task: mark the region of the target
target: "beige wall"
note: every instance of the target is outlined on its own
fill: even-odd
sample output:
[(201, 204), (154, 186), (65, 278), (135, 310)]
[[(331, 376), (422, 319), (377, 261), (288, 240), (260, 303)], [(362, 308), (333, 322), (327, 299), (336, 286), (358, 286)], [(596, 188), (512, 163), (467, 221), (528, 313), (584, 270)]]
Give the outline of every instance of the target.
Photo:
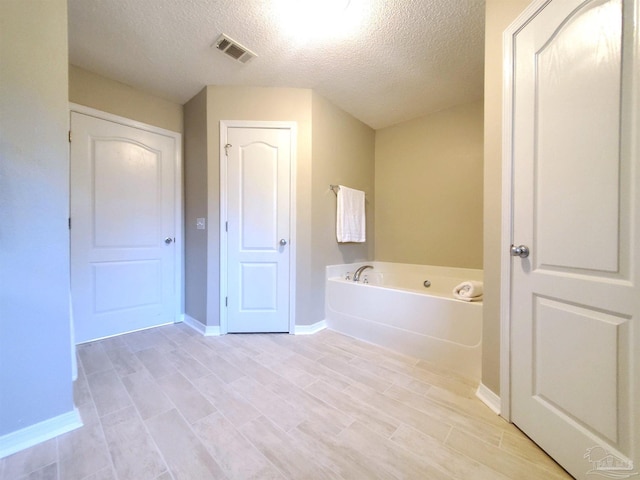
[[(207, 201), (208, 221), (206, 301), (206, 326), (219, 325), (219, 151), (220, 147), (219, 126), (221, 120), (296, 121), (298, 126), (296, 173), (296, 325), (308, 325), (324, 320), (324, 271), (327, 264), (373, 259), (374, 239), (374, 131), (308, 89), (209, 86), (206, 90), (208, 168), (207, 173)], [(338, 245), (335, 239), (335, 195), (328, 188), (329, 183), (345, 183), (366, 191), (369, 197), (368, 210), (368, 242), (363, 245)], [(195, 97), (185, 107), (186, 128), (191, 128), (191, 102), (200, 101)], [(192, 187), (187, 179), (187, 191)]]
[[(375, 131), (314, 92), (313, 97), (312, 132), (312, 231), (311, 239), (312, 261), (312, 274), (311, 289), (314, 293), (311, 299), (311, 315), (314, 321), (322, 320), (324, 316), (325, 267), (332, 264), (349, 263), (374, 259), (375, 208), (374, 156), (375, 142)], [(336, 194), (328, 188), (330, 184), (343, 184), (366, 192), (367, 242), (362, 244), (338, 244), (336, 240)]]
[(219, 150), (220, 146), (219, 125), (221, 120), (290, 121), (296, 121), (298, 126), (296, 196), (297, 222), (296, 237), (297, 269), (296, 316), (298, 324), (312, 323), (309, 314), (310, 300), (315, 293), (311, 291), (311, 233), (312, 229), (311, 214), (311, 113), (312, 95), (311, 90), (287, 88), (232, 87), (211, 86), (207, 88), (208, 188), (208, 249), (207, 326), (219, 325), (219, 181)]
[[(0, 270), (2, 277), (0, 292), (0, 437), (0, 454), (7, 454), (18, 443), (33, 441), (35, 432), (40, 440), (55, 436), (73, 417), (72, 355), (69, 295), (69, 233), (67, 222), (69, 211), (68, 104), (67, 0), (1, 0), (0, 6)], [(36, 424), (36, 430), (29, 432), (23, 430)]]
[(461, 105), (414, 120), (376, 131), (375, 158), (376, 221), (375, 228), (376, 245), (375, 260), (417, 264), (440, 265), (482, 269), (482, 209), (483, 121), (483, 102), (479, 102)]
[(179, 133), (183, 133), (183, 120), (182, 105), (172, 102), (72, 65), (69, 65), (69, 101), (79, 104), (169, 130)]
[(483, 354), (482, 383), (499, 395), (500, 365), (500, 288), (501, 193), (502, 158), (501, 139), (502, 105), (502, 33), (529, 4), (531, 0), (487, 0), (486, 5), (485, 48), (485, 98), (484, 171), (484, 282), (485, 294), (483, 304)]
[(184, 105), (184, 183), (186, 187), (184, 191), (185, 264), (185, 314), (206, 325), (207, 309), (207, 230), (196, 230), (196, 218), (207, 218), (207, 167), (207, 92), (206, 88)]

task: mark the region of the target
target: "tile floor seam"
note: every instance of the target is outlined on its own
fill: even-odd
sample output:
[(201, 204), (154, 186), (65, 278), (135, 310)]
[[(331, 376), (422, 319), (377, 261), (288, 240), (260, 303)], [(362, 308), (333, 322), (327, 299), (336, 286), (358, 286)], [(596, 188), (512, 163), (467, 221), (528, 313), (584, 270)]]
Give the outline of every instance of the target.
[(180, 347), (177, 347), (175, 351), (179, 350), (183, 352), (195, 362), (203, 368), (209, 372), (211, 372), (210, 371), (206, 365), (202, 364), (199, 360), (192, 356), (189, 352), (185, 350)]
[(388, 435), (387, 439), (393, 441), (392, 437), (397, 433), (403, 424), (405, 425), (407, 424), (401, 423), (395, 429), (395, 430)]
[[(55, 444), (55, 448), (56, 456), (55, 454), (56, 460), (56, 480), (63, 480), (61, 479), (60, 450), (59, 445), (57, 440), (56, 438)], [(79, 416), (79, 412), (78, 410), (78, 414)]]
[[(502, 443), (506, 434), (508, 436), (508, 432), (504, 431), (502, 437), (500, 446), (498, 448), (503, 452), (511, 456), (522, 460), (526, 460), (550, 472), (551, 474), (556, 475), (557, 473), (557, 468), (564, 470), (561, 466), (556, 463), (553, 464), (541, 463), (536, 462), (532, 459), (527, 458), (527, 457), (516, 452), (511, 452), (502, 447)], [(552, 467), (556, 467), (555, 469)]]
[[(329, 405), (329, 407), (334, 409), (338, 411), (344, 415), (350, 418), (352, 421), (349, 425), (344, 427), (341, 431), (347, 428), (352, 424), (357, 421), (357, 419), (353, 417), (351, 413), (345, 411), (341, 408), (327, 403), (322, 399), (310, 392), (306, 392), (315, 398), (320, 401), (328, 405)], [(306, 388), (309, 388), (312, 385), (316, 384), (321, 382), (321, 380), (318, 380)], [(304, 391), (306, 391), (305, 387)], [(376, 410), (379, 411), (381, 410)]]
[[(108, 457), (111, 470), (116, 480), (119, 480), (118, 470), (115, 468), (115, 464), (111, 450), (109, 447), (109, 443), (107, 439), (106, 433), (104, 430), (104, 426), (102, 421), (102, 417), (100, 416), (99, 412), (96, 412), (98, 417), (97, 420), (100, 425), (100, 430), (102, 433), (103, 439), (107, 448)], [(91, 388), (89, 388), (90, 393), (92, 398), (92, 402), (95, 402)], [(119, 382), (122, 383), (120, 377), (116, 371), (116, 376)], [(122, 387), (129, 397), (130, 397), (128, 392), (123, 384)], [(127, 408), (126, 406), (122, 409)], [(98, 472), (93, 472), (94, 474)], [(95, 403), (94, 404), (95, 409)]]
[(254, 444), (240, 429), (241, 428), (234, 427), (236, 432), (251, 445), (258, 454), (263, 458), (274, 468), (282, 475), (283, 479), (286, 479), (287, 477), (284, 472), (283, 472)]
[[(180, 417), (194, 437), (205, 449), (209, 456), (216, 464), (221, 471), (224, 471), (214, 456), (210, 453), (208, 448), (202, 442), (197, 434), (193, 429), (192, 425), (182, 414), (178, 408), (173, 408)], [(155, 445), (165, 464), (166, 470), (169, 471), (173, 478), (173, 476), (170, 466), (165, 457), (158, 445), (153, 435), (149, 431), (149, 434)], [(158, 413), (158, 414), (153, 417), (150, 417), (147, 421), (160, 416), (167, 413), (168, 411)], [(145, 421), (145, 426), (148, 431), (148, 426)]]
[[(56, 464), (58, 463), (57, 459), (52, 462), (42, 465), (22, 474), (19, 479), (26, 479), (34, 474), (43, 470), (51, 465)], [(5, 477), (0, 477), (0, 478), (4, 478)]]
[[(429, 465), (433, 468), (437, 470), (451, 478), (451, 480), (455, 478), (450, 476), (450, 471), (447, 471), (439, 465), (431, 462), (427, 456), (423, 461)], [(403, 445), (391, 439), (391, 440), (397, 447), (402, 449), (408, 454), (413, 457), (420, 459), (423, 457), (413, 452)], [(444, 446), (443, 442), (442, 444), (443, 448)]]
[[(246, 402), (250, 404), (260, 412), (262, 416), (266, 418), (277, 426), (281, 428), (285, 433), (292, 429), (297, 427), (302, 421), (295, 425), (293, 425), (287, 430), (283, 429), (280, 425), (267, 416), (267, 414), (263, 412), (261, 408), (254, 403), (241, 392), (236, 388), (234, 388), (234, 392), (241, 396)], [(234, 382), (230, 383), (233, 389), (233, 384)], [(288, 404), (289, 402), (284, 401)]]
[[(258, 451), (272, 464), (273, 464), (277, 471), (279, 471), (283, 477), (283, 478), (288, 479), (289, 477), (286, 472), (283, 471), (275, 464), (269, 459), (269, 457), (264, 454), (258, 445), (257, 445), (238, 428), (239, 433)], [(261, 415), (262, 416), (252, 421), (256, 421), (262, 418), (269, 422), (276, 428), (281, 430), (284, 434), (288, 436), (288, 434), (285, 430), (281, 429), (278, 425), (272, 422), (265, 416)]]
[[(149, 430), (146, 422), (142, 417), (141, 413), (131, 397), (132, 405), (135, 410), (136, 414), (151, 442), (157, 453), (162, 461), (165, 468), (164, 472), (162, 472), (157, 476), (161, 476), (165, 472), (169, 472), (173, 479), (173, 476), (170, 471), (168, 463), (163, 453), (157, 444), (155, 439)], [(119, 479), (119, 475), (114, 464), (113, 469), (117, 480)], [(128, 389), (127, 392), (129, 394)]]
[[(350, 451), (350, 449), (345, 449), (343, 445), (342, 447), (343, 453), (352, 461), (357, 463), (358, 460), (357, 455), (355, 457)], [(320, 439), (316, 441), (322, 444), (326, 444), (325, 440)], [(336, 439), (337, 440), (340, 435), (335, 435)], [(344, 479), (347, 480), (352, 480), (350, 479)], [(343, 429), (346, 430), (346, 429), (347, 428)]]
[[(143, 426), (145, 431), (149, 438), (153, 443), (154, 448), (162, 461), (166, 471), (170, 470), (168, 464), (163, 454), (159, 448), (155, 440), (149, 431), (146, 423), (143, 418), (133, 397), (127, 388), (123, 381), (123, 377), (116, 373), (117, 379), (130, 401), (130, 405), (122, 408), (120, 411), (133, 407), (139, 420)], [(116, 468), (112, 453), (110, 448), (108, 448), (110, 458), (112, 471), (116, 478), (116, 480), (119, 480), (119, 474)], [(107, 447), (109, 447), (109, 444), (106, 438), (106, 432), (104, 432), (104, 425), (102, 421), (102, 417), (99, 416), (98, 420), (100, 421), (101, 427), (103, 429), (103, 433)], [(147, 374), (157, 383), (155, 379), (143, 363), (142, 366)], [(170, 397), (169, 400), (171, 402)]]
[(381, 392), (383, 395), (386, 394), (389, 390), (390, 389), (395, 385), (393, 383), (390, 385)]
[[(186, 416), (170, 395), (165, 391), (163, 386), (160, 385), (160, 389), (174, 406), (177, 411), (182, 414), (186, 422), (190, 425), (194, 423), (204, 417), (198, 418), (192, 422), (187, 419)], [(179, 375), (187, 382), (192, 386), (194, 390), (204, 398), (206, 402), (210, 404), (216, 411), (211, 413), (219, 412), (218, 411), (217, 407), (203, 394), (197, 389), (196, 385), (192, 383), (190, 379), (189, 379), (180, 372), (178, 371), (173, 373)]]
[[(219, 410), (218, 411), (219, 413), (225, 417), (230, 424), (234, 426), (237, 430), (244, 425), (250, 421), (255, 419), (248, 419), (243, 422), (239, 425), (237, 425), (223, 412)], [(220, 380), (221, 381), (219, 382), (223, 384), (224, 388), (229, 388), (230, 386), (229, 384), (225, 384)], [(204, 398), (208, 398), (208, 396), (205, 392), (201, 391), (201, 393), (206, 397)], [(240, 395), (239, 393), (235, 392), (235, 390), (234, 389), (234, 393)], [(259, 412), (262, 417), (262, 413), (258, 411), (258, 414)], [(211, 375), (215, 376), (215, 373)], [(247, 403), (249, 403), (248, 400)]]
[(442, 441), (442, 444), (445, 445), (446, 445), (447, 441), (449, 438), (454, 427), (455, 426), (451, 426), (445, 437)]
[[(474, 416), (467, 412), (456, 409), (452, 406), (433, 398), (429, 398), (429, 401), (433, 402), (442, 407), (452, 411), (457, 415), (459, 415), (474, 422), (478, 422), (487, 426), (500, 430), (500, 442), (505, 431), (503, 428), (490, 422), (486, 420), (481, 417)], [(469, 433), (472, 435), (483, 440), (472, 433)]]
[(389, 385), (385, 389), (385, 391), (392, 387), (393, 385), (393, 381), (391, 381), (377, 375), (376, 373), (370, 372), (361, 368), (357, 366), (353, 366), (357, 371), (362, 372), (363, 375), (373, 377), (373, 379), (382, 383), (388, 383)]
[[(136, 407), (134, 407), (139, 419), (143, 426), (155, 449), (163, 463), (165, 467), (165, 472), (169, 472), (172, 479), (174, 478), (170, 470), (169, 465), (163, 453), (157, 444), (155, 439), (149, 430), (147, 424)], [(161, 476), (164, 472), (161, 472), (157, 477)], [(118, 476), (117, 472), (114, 473)]]
[[(186, 424), (193, 435), (202, 445), (219, 468), (224, 472), (224, 468), (220, 464), (216, 457), (207, 445), (203, 443), (196, 431), (193, 429), (194, 424), (202, 420), (207, 417), (202, 418), (190, 423), (177, 406), (174, 405), (174, 408)], [(208, 397), (205, 393), (201, 392), (196, 385), (192, 383), (189, 379), (185, 379), (190, 382), (193, 386), (216, 410), (207, 416), (209, 416), (217, 413), (223, 416), (234, 428), (238, 434), (242, 435), (238, 427), (235, 426), (215, 405)], [(254, 448), (263, 456), (259, 449), (251, 442), (250, 442)], [(163, 459), (169, 470), (168, 464), (164, 458), (163, 454)], [(173, 402), (169, 397), (169, 401)], [(212, 375), (216, 376), (213, 372)], [(247, 420), (245, 423), (251, 420)]]
[[(556, 473), (549, 471), (543, 466), (536, 462), (530, 460), (510, 453), (505, 451), (494, 445), (492, 445), (481, 439), (477, 439), (490, 448), (501, 450), (504, 455), (504, 458), (506, 458), (517, 463), (520, 462), (530, 466), (530, 468), (535, 470), (540, 469), (547, 471), (555, 478), (557, 477)], [(465, 457), (469, 458), (469, 456), (463, 452), (453, 446), (454, 445), (449, 444), (449, 447), (457, 451), (461, 455)], [(501, 474), (506, 476), (506, 473), (504, 473), (490, 465), (486, 465), (490, 468)], [(462, 432), (463, 434), (468, 432)], [(475, 460), (481, 463), (479, 460)]]
[(457, 454), (459, 458), (463, 458), (474, 464), (480, 465), (492, 471), (497, 477), (502, 478), (506, 478), (506, 475), (493, 468), (489, 465), (483, 463), (473, 458), (458, 450), (454, 447), (447, 443), (447, 439), (448, 440), (455, 427), (452, 426), (450, 430), (447, 435), (446, 439), (441, 442), (441, 446), (446, 449), (448, 449)]
[[(357, 420), (349, 413), (345, 412), (339, 408), (328, 403), (322, 399), (317, 397), (305, 389), (301, 389), (301, 391), (312, 397), (330, 411), (334, 410), (349, 418), (351, 420), (350, 425)], [(348, 428), (349, 424), (343, 428), (343, 429)]]
[[(84, 363), (78, 366), (81, 370), (81, 372), (87, 382), (87, 390), (90, 398), (90, 402), (96, 416), (96, 420), (100, 425), (100, 430), (104, 444), (107, 448), (107, 456), (113, 473), (117, 475), (117, 473), (114, 468), (113, 463), (111, 458), (111, 454), (108, 448), (108, 443), (100, 420), (100, 416), (97, 410), (95, 403), (94, 394), (88, 382), (88, 377), (84, 369)], [(59, 477), (62, 477), (62, 473), (60, 470), (62, 467), (62, 462), (63, 458), (58, 454), (59, 472)], [(83, 419), (81, 414), (81, 418), (84, 427), (86, 425), (86, 421)], [(97, 472), (95, 471), (87, 475), (83, 478), (85, 478)], [(59, 440), (56, 441), (59, 450)], [(101, 373), (100, 371), (95, 373)], [(67, 457), (64, 457), (65, 460)]]
[[(401, 450), (407, 455), (411, 458), (414, 458), (419, 461), (417, 463), (421, 463), (421, 461), (420, 457), (407, 449), (403, 446), (398, 444), (399, 443), (392, 441), (394, 440), (389, 439), (389, 441), (393, 442), (394, 445)], [(361, 424), (363, 429), (368, 430), (368, 432), (372, 437), (379, 436), (384, 439), (385, 438), (375, 432), (370, 430), (369, 428), (364, 425)], [(388, 471), (388, 473), (393, 474), (392, 472)]]

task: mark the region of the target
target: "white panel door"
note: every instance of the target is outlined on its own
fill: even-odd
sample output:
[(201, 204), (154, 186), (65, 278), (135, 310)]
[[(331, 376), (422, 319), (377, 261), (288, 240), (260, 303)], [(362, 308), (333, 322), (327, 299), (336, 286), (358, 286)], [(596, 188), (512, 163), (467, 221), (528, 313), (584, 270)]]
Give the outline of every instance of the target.
[(176, 146), (174, 138), (72, 111), (71, 124), (73, 139), (71, 146), (71, 284), (76, 342), (83, 342), (176, 321), (178, 296), (175, 278), (176, 258), (175, 190)]
[(616, 0), (552, 0), (515, 35), (513, 91), (513, 243), (529, 246), (530, 254), (512, 257), (511, 334), (511, 419), (576, 478), (593, 478), (593, 474), (618, 479), (639, 471), (640, 431), (640, 348), (639, 227), (639, 98), (637, 10), (639, 2)]
[(227, 332), (289, 332), (290, 192), (291, 150), (292, 141), (290, 128), (267, 128), (227, 127), (227, 174)]

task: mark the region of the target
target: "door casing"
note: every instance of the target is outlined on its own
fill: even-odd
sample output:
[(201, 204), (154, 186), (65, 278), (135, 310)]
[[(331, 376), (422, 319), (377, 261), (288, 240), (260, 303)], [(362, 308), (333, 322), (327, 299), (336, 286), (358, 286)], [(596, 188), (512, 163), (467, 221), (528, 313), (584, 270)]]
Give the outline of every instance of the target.
[(291, 144), (289, 226), (289, 276), (290, 280), (289, 297), (289, 334), (295, 334), (296, 265), (296, 200), (297, 122), (271, 121), (254, 121), (220, 120), (220, 148), (219, 152), (220, 174), (220, 218), (219, 227), (220, 237), (219, 242), (220, 246), (219, 253), (220, 277), (219, 281), (220, 287), (220, 334), (228, 334), (228, 319), (225, 299), (228, 295), (227, 271), (228, 267), (227, 251), (228, 245), (226, 231), (226, 226), (228, 205), (228, 190), (227, 159), (225, 149), (227, 143), (227, 128), (272, 128), (289, 129), (291, 133)]

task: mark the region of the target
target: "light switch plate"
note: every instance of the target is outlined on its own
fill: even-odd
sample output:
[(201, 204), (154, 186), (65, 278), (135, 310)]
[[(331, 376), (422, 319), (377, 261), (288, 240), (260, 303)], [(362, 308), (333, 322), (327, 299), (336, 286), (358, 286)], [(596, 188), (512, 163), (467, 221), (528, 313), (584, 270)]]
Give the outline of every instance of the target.
[(196, 221), (196, 229), (201, 230), (205, 230), (206, 226), (206, 222), (205, 218), (197, 218)]

